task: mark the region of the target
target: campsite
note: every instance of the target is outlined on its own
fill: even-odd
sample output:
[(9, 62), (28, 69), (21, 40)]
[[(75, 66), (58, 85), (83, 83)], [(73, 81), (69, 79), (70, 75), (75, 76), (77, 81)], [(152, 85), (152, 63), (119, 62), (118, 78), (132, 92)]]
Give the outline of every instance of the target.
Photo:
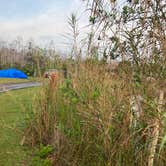
[(166, 2), (162, 0), (145, 1), (141, 0), (56, 0), (24, 0), (3, 1), (0, 10), (0, 109), (0, 166), (166, 166), (166, 41)]

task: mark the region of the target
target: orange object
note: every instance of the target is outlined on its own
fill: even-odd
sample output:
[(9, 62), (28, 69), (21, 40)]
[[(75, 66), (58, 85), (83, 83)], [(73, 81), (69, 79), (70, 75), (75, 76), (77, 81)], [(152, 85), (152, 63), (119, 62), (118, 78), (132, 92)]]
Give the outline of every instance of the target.
[(55, 82), (57, 77), (57, 74), (53, 73), (49, 76), (51, 77), (51, 81)]

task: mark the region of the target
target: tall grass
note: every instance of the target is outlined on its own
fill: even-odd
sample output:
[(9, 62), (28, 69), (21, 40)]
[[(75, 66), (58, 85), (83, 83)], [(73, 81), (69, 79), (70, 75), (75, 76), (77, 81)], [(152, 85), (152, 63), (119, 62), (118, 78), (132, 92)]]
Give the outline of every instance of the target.
[[(40, 93), (40, 95), (34, 104), (34, 116), (26, 132), (27, 142), (33, 146), (38, 144), (51, 145), (54, 147), (54, 151), (51, 157), (51, 163), (55, 166), (112, 166), (147, 166), (153, 140), (156, 119), (160, 121), (159, 131), (160, 135), (156, 149), (154, 159), (156, 165), (164, 166), (166, 163), (165, 154), (166, 156), (166, 150), (163, 141), (161, 149), (160, 145), (165, 132), (165, 125), (163, 113), (163, 106), (161, 112), (158, 111), (158, 98), (157, 89), (160, 89), (160, 81), (149, 80), (142, 76), (141, 81), (133, 80), (130, 66), (126, 65), (122, 65), (115, 73), (108, 72), (108, 65), (95, 63), (84, 62), (79, 65), (79, 71), (76, 72), (74, 67), (68, 65), (68, 70), (71, 76), (66, 79), (58, 79), (56, 83), (51, 82), (46, 85)], [(141, 104), (142, 111), (139, 117), (134, 115), (130, 101), (131, 97), (139, 95), (142, 96), (144, 100)]]

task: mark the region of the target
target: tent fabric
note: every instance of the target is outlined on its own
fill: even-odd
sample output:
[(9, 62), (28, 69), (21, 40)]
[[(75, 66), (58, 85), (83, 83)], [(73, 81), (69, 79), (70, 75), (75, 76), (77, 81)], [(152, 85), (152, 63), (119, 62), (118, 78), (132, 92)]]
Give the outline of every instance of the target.
[(23, 72), (14, 68), (9, 68), (11, 69), (0, 70), (0, 78), (12, 78), (27, 79), (28, 78), (26, 74)]

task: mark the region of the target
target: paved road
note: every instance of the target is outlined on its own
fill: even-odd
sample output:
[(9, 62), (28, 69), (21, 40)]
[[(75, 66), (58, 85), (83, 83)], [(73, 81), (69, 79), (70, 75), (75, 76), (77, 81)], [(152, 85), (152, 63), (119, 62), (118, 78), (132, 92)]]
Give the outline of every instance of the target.
[(2, 92), (6, 92), (12, 90), (22, 89), (26, 88), (33, 87), (41, 86), (42, 84), (38, 82), (28, 82), (24, 83), (20, 83), (6, 84), (0, 84), (0, 94)]

